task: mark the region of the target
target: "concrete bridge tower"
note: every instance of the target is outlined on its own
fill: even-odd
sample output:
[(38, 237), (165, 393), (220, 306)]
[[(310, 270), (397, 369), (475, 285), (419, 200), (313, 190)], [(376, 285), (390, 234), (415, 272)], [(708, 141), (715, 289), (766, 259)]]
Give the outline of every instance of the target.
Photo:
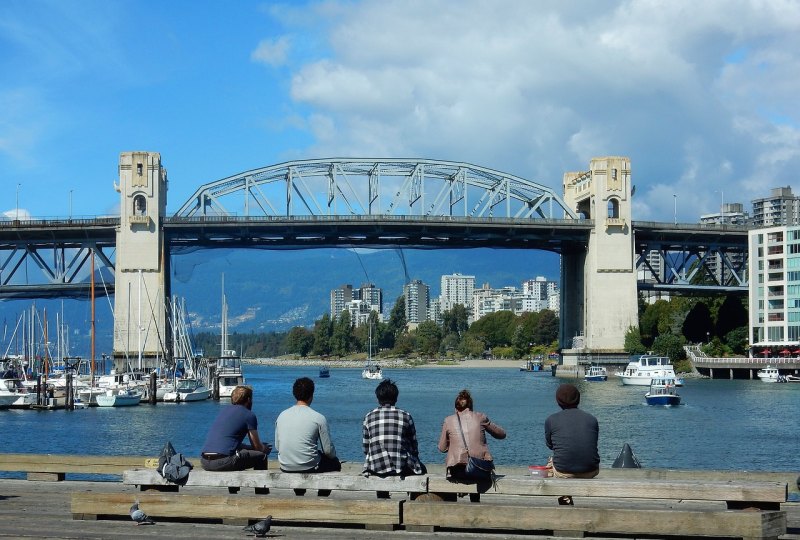
[(114, 364), (117, 369), (155, 367), (164, 354), (168, 341), (166, 319), (165, 299), (169, 298), (168, 259), (161, 219), (166, 214), (167, 171), (162, 167), (159, 152), (122, 152), (119, 161), (119, 184), (114, 186), (120, 194), (120, 224), (116, 236), (114, 331)]
[(627, 354), (623, 353), (624, 337), (629, 327), (638, 325), (637, 283), (633, 257), (634, 248), (631, 218), (631, 201), (632, 193), (630, 159), (623, 157), (601, 157), (592, 159), (589, 171), (565, 173), (563, 181), (565, 203), (586, 218), (594, 220), (594, 228), (591, 232), (586, 249), (575, 248), (564, 252), (561, 259), (561, 346), (564, 366), (574, 366), (587, 362), (627, 363)]

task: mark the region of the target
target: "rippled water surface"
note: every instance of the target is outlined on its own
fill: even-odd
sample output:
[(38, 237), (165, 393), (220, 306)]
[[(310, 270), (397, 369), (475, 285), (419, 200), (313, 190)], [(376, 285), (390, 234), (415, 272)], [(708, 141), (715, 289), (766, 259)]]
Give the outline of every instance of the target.
[[(625, 442), (629, 443), (644, 466), (659, 468), (792, 471), (800, 470), (800, 384), (768, 384), (755, 381), (688, 380), (680, 392), (684, 403), (678, 407), (652, 407), (644, 402), (645, 387), (622, 386), (616, 378), (603, 383), (576, 382), (582, 393), (581, 407), (599, 417), (601, 466), (609, 468)], [(422, 458), (427, 463), (443, 463), (443, 456), (436, 448), (443, 418), (452, 413), (454, 397), (462, 387), (471, 390), (477, 408), (508, 431), (507, 439), (488, 443), (498, 465), (544, 464), (549, 454), (543, 437), (545, 417), (558, 410), (553, 396), (560, 380), (547, 373), (526, 373), (508, 369), (472, 369), (438, 368), (424, 369), (385, 370), (384, 375), (396, 381), (400, 390), (398, 406), (409, 411), (415, 419)], [(3, 452), (156, 455), (167, 440), (188, 456), (198, 455), (209, 424), (223, 404), (209, 401), (203, 403), (143, 405), (131, 408), (94, 408), (76, 411), (0, 411)], [(330, 379), (319, 379), (317, 367), (285, 368), (247, 365), (244, 372), (255, 393), (254, 410), (259, 417), (261, 438), (272, 441), (274, 434), (273, 422), (280, 411), (293, 404), (290, 387), (297, 376), (309, 376), (315, 380), (317, 392), (312, 406), (327, 417), (341, 459), (361, 462), (361, 423), (365, 414), (375, 406), (375, 381), (362, 380), (358, 369), (332, 369)]]

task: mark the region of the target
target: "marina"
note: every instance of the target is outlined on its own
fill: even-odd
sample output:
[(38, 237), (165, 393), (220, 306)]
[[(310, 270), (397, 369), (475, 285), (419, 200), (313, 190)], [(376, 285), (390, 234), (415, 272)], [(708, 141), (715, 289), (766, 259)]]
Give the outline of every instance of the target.
[[(580, 407), (596, 416), (599, 420), (601, 468), (609, 468), (625, 443), (630, 445), (645, 468), (714, 469), (753, 471), (797, 471), (797, 430), (795, 421), (800, 384), (768, 384), (747, 380), (687, 379), (681, 390), (681, 407), (648, 407), (642, 386), (626, 386), (613, 376), (604, 384), (552, 377), (548, 370), (522, 377), (517, 368), (386, 368), (383, 376), (396, 382), (400, 390), (398, 405), (413, 414), (422, 461), (437, 465), (445, 460), (436, 447), (444, 417), (452, 413), (453, 399), (461, 388), (471, 389), (476, 407), (509, 432), (506, 440), (490, 442), (491, 451), (498, 465), (530, 466), (546, 464), (549, 453), (544, 443), (544, 420), (558, 410), (554, 397), (557, 385), (568, 380), (575, 383), (582, 393)], [(225, 401), (206, 400), (184, 406), (148, 405), (123, 408), (92, 407), (84, 410), (29, 411), (12, 409), (0, 411), (0, 428), (5, 433), (38, 433), (37, 437), (9, 437), (4, 444), (5, 452), (88, 454), (155, 455), (168, 439), (179, 452), (198, 456), (209, 425)], [(332, 368), (330, 378), (318, 379), (318, 366), (275, 367), (247, 364), (244, 368), (255, 395), (253, 410), (259, 418), (259, 433), (266, 442), (274, 439), (273, 421), (282, 410), (295, 403), (290, 390), (296, 377), (307, 376), (317, 381), (313, 408), (327, 417), (340, 459), (356, 464), (362, 462), (361, 435), (363, 416), (375, 406), (374, 381), (360, 381), (360, 368)]]

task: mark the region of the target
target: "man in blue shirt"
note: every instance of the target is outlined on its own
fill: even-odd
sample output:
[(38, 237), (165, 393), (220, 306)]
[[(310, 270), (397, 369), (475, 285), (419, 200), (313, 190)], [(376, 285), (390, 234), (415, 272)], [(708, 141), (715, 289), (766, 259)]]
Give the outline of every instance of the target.
[[(267, 456), (271, 451), (271, 446), (261, 442), (258, 432), (258, 423), (256, 415), (252, 413), (253, 395), (252, 388), (245, 386), (236, 386), (231, 395), (231, 405), (222, 409), (211, 426), (201, 453), (201, 466), (206, 471), (235, 471), (253, 468), (259, 470), (267, 469)], [(244, 436), (249, 437), (250, 445), (243, 445)]]

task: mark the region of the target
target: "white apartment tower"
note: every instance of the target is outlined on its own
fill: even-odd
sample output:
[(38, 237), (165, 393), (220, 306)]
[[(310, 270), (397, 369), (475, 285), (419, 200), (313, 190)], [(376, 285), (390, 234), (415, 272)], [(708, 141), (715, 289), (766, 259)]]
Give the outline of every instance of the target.
[(405, 311), (406, 319), (408, 323), (420, 323), (428, 320), (428, 310), (430, 302), (430, 288), (420, 280), (416, 279), (404, 285)]
[(472, 310), (472, 302), (475, 280), (475, 276), (468, 276), (457, 273), (449, 275), (443, 275), (441, 278), (441, 291), (440, 295), (442, 312), (450, 310), (457, 304), (463, 305), (469, 314)]
[(800, 225), (800, 198), (794, 195), (790, 186), (773, 188), (769, 197), (752, 200), (753, 209), (752, 222), (755, 227), (766, 227)]
[(783, 226), (749, 230), (749, 315), (750, 345), (754, 350), (766, 347), (792, 347), (797, 348), (800, 344), (800, 226)]

